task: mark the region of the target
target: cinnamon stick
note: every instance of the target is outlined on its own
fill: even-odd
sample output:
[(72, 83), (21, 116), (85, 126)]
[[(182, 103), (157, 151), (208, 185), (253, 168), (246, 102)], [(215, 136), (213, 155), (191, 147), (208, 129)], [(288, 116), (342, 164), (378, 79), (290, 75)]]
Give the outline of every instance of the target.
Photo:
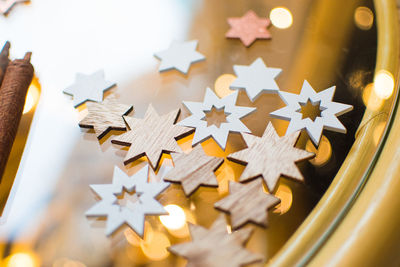
[(2, 82), (6, 69), (10, 61), (9, 58), (9, 56), (10, 42), (7, 41), (4, 46), (1, 52), (0, 53), (0, 86)]
[(25, 55), (24, 59), (18, 59), (11, 62), (7, 67), (0, 90), (0, 176), (2, 178), (11, 149), (17, 133), (18, 127), (22, 114), (26, 96), (29, 86), (33, 78), (34, 70), (33, 66), (30, 63), (31, 54), (30, 52)]

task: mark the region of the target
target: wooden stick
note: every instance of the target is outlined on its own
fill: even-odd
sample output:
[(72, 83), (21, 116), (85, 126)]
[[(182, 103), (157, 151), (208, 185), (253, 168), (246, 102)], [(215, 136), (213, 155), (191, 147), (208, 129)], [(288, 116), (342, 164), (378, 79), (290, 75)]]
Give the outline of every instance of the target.
[(11, 62), (7, 67), (0, 90), (0, 176), (2, 178), (6, 165), (18, 128), (19, 123), (22, 116), (23, 109), (27, 92), (30, 84), (33, 78), (34, 70), (33, 66), (30, 64), (31, 52), (25, 54), (24, 59), (18, 59)]
[(2, 83), (6, 69), (9, 64), (10, 60), (9, 61), (9, 56), (10, 42), (7, 41), (4, 46), (1, 52), (0, 53), (0, 85)]

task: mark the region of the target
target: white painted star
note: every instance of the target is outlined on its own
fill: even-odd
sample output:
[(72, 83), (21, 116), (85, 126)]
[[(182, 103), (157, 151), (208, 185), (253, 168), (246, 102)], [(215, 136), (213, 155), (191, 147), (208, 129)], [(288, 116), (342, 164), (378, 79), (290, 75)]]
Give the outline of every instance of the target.
[[(244, 132), (249, 133), (251, 132), (239, 119), (249, 114), (255, 110), (255, 108), (237, 106), (235, 105), (238, 94), (237, 91), (221, 99), (208, 87), (203, 102), (182, 102), (188, 108), (192, 115), (179, 122), (178, 125), (196, 128), (192, 145), (199, 143), (210, 137), (214, 139), (222, 149), (225, 149), (229, 132)], [(221, 122), (218, 128), (215, 124), (208, 126), (208, 122), (205, 120), (206, 116), (206, 112), (210, 112), (213, 107), (219, 110), (223, 109), (226, 116), (226, 122)]]
[(66, 94), (73, 95), (73, 102), (75, 107), (80, 105), (89, 100), (97, 102), (103, 102), (103, 92), (112, 87), (115, 86), (115, 83), (104, 80), (104, 70), (100, 70), (90, 75), (86, 75), (81, 73), (77, 73), (75, 83), (63, 91)]
[(262, 58), (257, 58), (252, 64), (248, 66), (238, 65), (234, 65), (234, 70), (237, 77), (230, 86), (231, 89), (244, 89), (252, 102), (262, 94), (260, 93), (266, 92), (268, 93), (279, 92), (279, 88), (277, 84), (274, 79), (281, 73), (281, 69), (277, 68), (268, 68), (263, 61)]
[[(139, 236), (143, 237), (145, 216), (148, 215), (161, 215), (169, 213), (163, 207), (155, 198), (158, 195), (168, 187), (169, 183), (162, 182), (156, 183), (148, 183), (148, 173), (149, 167), (146, 165), (131, 177), (115, 166), (112, 184), (91, 185), (91, 187), (98, 196), (101, 197), (101, 201), (96, 204), (86, 212), (86, 216), (101, 217), (107, 216), (106, 234), (110, 235), (126, 222)], [(124, 196), (123, 200), (126, 205), (121, 205), (117, 196)]]
[[(318, 93), (314, 91), (310, 84), (306, 81), (304, 81), (302, 89), (299, 95), (280, 91), (279, 93), (282, 99), (287, 105), (287, 106), (269, 114), (274, 117), (290, 121), (286, 134), (287, 135), (295, 132), (299, 130), (305, 129), (310, 137), (313, 143), (318, 146), (321, 138), (323, 129), (327, 129), (335, 132), (346, 133), (346, 129), (342, 123), (336, 118), (339, 116), (353, 109), (353, 106), (332, 101), (336, 87), (333, 86)], [(309, 118), (303, 118), (303, 114), (301, 112), (301, 106), (303, 106), (309, 101), (314, 105), (319, 103), (321, 114), (316, 117), (314, 121)]]
[(174, 41), (171, 45), (167, 50), (161, 51), (155, 54), (155, 57), (161, 60), (161, 63), (159, 69), (160, 72), (175, 69), (187, 75), (187, 73), (191, 64), (197, 62), (201, 61), (205, 59), (204, 55), (196, 51), (196, 48), (198, 43), (197, 39), (192, 41), (182, 42), (182, 43)]

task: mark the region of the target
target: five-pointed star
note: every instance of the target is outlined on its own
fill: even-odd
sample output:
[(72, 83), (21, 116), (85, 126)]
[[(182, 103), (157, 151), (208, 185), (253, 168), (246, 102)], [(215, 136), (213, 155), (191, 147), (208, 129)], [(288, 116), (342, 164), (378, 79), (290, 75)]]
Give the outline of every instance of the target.
[(279, 137), (271, 123), (269, 123), (262, 137), (258, 137), (250, 134), (242, 134), (248, 148), (242, 150), (229, 155), (227, 159), (243, 164), (247, 164), (239, 180), (242, 182), (261, 176), (263, 177), (270, 192), (273, 192), (281, 175), (300, 181), (305, 181), (301, 173), (295, 163), (312, 158), (315, 154), (294, 147), (300, 134), (300, 131), (281, 137)]
[[(249, 114), (255, 110), (255, 108), (237, 106), (235, 105), (238, 94), (237, 91), (221, 99), (208, 87), (203, 102), (182, 102), (188, 108), (192, 115), (179, 122), (178, 125), (192, 127), (196, 128), (193, 140), (193, 145), (203, 141), (211, 136), (216, 141), (221, 148), (225, 150), (226, 145), (229, 132), (251, 132), (239, 119)], [(223, 109), (226, 115), (226, 122), (222, 122), (218, 127), (213, 124), (209, 126), (206, 120), (206, 112), (211, 111), (213, 107), (219, 110)]]
[(261, 226), (266, 227), (267, 225), (268, 210), (280, 203), (280, 199), (270, 194), (264, 193), (261, 179), (257, 179), (249, 183), (243, 184), (230, 181), (229, 186), (230, 195), (215, 203), (214, 207), (222, 211), (230, 213), (232, 229), (237, 229), (249, 222), (252, 222)]
[(270, 24), (270, 20), (267, 18), (259, 18), (255, 12), (250, 10), (242, 17), (228, 18), (228, 22), (231, 28), (226, 34), (226, 38), (239, 38), (246, 47), (248, 47), (257, 39), (271, 39), (271, 36), (267, 28)]
[(2, 15), (7, 15), (16, 4), (25, 2), (29, 2), (29, 0), (0, 0), (0, 13), (4, 14)]
[(210, 267), (221, 267), (225, 266), (234, 267), (239, 267), (248, 264), (258, 262), (263, 260), (263, 256), (252, 253), (245, 249), (244, 246), (250, 237), (252, 229), (248, 228), (233, 232), (234, 233), (228, 235), (224, 216), (220, 215), (208, 230), (200, 226), (194, 225), (189, 223), (189, 229), (193, 240), (190, 242), (174, 245), (168, 248), (173, 253), (182, 256), (188, 260), (187, 266), (196, 267), (201, 267), (205, 266)]
[[(353, 109), (353, 106), (332, 101), (335, 91), (335, 85), (318, 93), (314, 91), (310, 84), (306, 81), (304, 81), (303, 86), (299, 95), (280, 91), (279, 93), (282, 99), (288, 106), (285, 107), (270, 113), (271, 116), (290, 121), (286, 134), (290, 134), (300, 130), (305, 129), (313, 142), (317, 147), (321, 139), (323, 129), (326, 129), (342, 133), (346, 133), (346, 129), (343, 125), (336, 117), (339, 116)], [(308, 117), (304, 118), (300, 108), (308, 103), (309, 99), (314, 106), (318, 102), (320, 106), (321, 116), (316, 117), (314, 121)]]
[(214, 187), (219, 187), (214, 172), (222, 164), (224, 159), (206, 155), (201, 145), (199, 143), (189, 154), (179, 153), (171, 153), (174, 165), (174, 168), (165, 175), (164, 180), (171, 182), (181, 182), (185, 195), (188, 196), (194, 192), (200, 185)]
[[(112, 184), (90, 185), (94, 191), (102, 200), (96, 204), (86, 212), (86, 216), (101, 217), (107, 216), (106, 234), (110, 235), (126, 222), (139, 236), (143, 237), (144, 229), (144, 221), (146, 215), (159, 215), (168, 214), (161, 204), (154, 199), (170, 185), (167, 183), (148, 183), (148, 173), (149, 167), (146, 165), (131, 177), (127, 176), (124, 172), (115, 166), (113, 180)], [(126, 204), (122, 206), (119, 202), (118, 196), (123, 196)], [(125, 200), (124, 193), (133, 194), (133, 196)]]
[(133, 110), (133, 106), (130, 106), (118, 103), (118, 102), (114, 96), (110, 96), (101, 103), (89, 102), (87, 103), (88, 113), (85, 118), (80, 121), (79, 126), (83, 128), (93, 128), (99, 140), (107, 134), (111, 130), (126, 130), (126, 126), (122, 116), (127, 115)]
[(100, 70), (90, 75), (87, 75), (79, 73), (76, 74), (76, 80), (74, 84), (67, 88), (62, 92), (73, 96), (74, 107), (76, 107), (80, 105), (89, 100), (97, 102), (101, 102), (103, 99), (103, 92), (112, 87), (116, 85), (115, 84), (104, 79), (104, 70)]
[(271, 93), (280, 91), (277, 84), (274, 79), (281, 73), (281, 69), (277, 68), (268, 68), (265, 64), (262, 58), (257, 58), (250, 66), (234, 65), (234, 70), (237, 77), (230, 86), (231, 89), (244, 89), (246, 92), (249, 98), (253, 101), (261, 95), (261, 93), (266, 92)]
[(160, 117), (151, 105), (150, 104), (143, 119), (138, 119), (130, 117), (123, 117), (131, 130), (125, 133), (120, 135), (110, 142), (126, 146), (130, 146), (129, 150), (124, 160), (124, 164), (127, 164), (143, 156), (147, 156), (151, 166), (156, 169), (164, 151), (165, 153), (176, 152), (182, 152), (175, 139), (189, 134), (193, 131), (192, 129), (176, 125), (175, 123), (181, 111), (178, 109)]
[(191, 64), (201, 61), (205, 59), (204, 55), (196, 51), (196, 48), (198, 43), (197, 39), (192, 41), (188, 41), (182, 43), (174, 41), (171, 45), (167, 50), (161, 51), (155, 54), (155, 57), (161, 60), (161, 63), (159, 69), (160, 72), (175, 69), (187, 75), (187, 73)]

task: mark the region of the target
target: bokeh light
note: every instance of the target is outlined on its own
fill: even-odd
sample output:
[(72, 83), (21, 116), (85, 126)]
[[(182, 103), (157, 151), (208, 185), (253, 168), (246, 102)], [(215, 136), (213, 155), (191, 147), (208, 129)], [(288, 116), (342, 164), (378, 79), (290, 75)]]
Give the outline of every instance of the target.
[(154, 231), (152, 233), (146, 236), (144, 241), (140, 243), (140, 246), (145, 256), (149, 258), (150, 260), (157, 261), (162, 260), (168, 257), (169, 253), (167, 249), (171, 244), (169, 240), (166, 235), (160, 232)]
[(316, 155), (313, 159), (309, 160), (311, 161), (309, 162), (315, 166), (322, 166), (328, 162), (331, 157), (332, 153), (332, 148), (330, 143), (328, 139), (323, 134), (322, 136), (318, 147), (317, 149), (311, 141), (312, 140), (308, 140), (306, 144), (306, 149), (307, 151), (315, 153)]
[(290, 27), (293, 23), (293, 17), (291, 11), (284, 7), (277, 7), (272, 9), (269, 16), (272, 24), (276, 27), (281, 29), (285, 29)]
[(15, 253), (15, 254), (8, 256), (10, 257), (6, 259), (6, 264), (3, 266), (10, 267), (34, 267), (39, 266), (39, 265), (35, 256), (30, 253)]
[(167, 229), (176, 230), (184, 227), (186, 223), (186, 216), (184, 210), (180, 207), (176, 205), (172, 204), (164, 207), (170, 215), (165, 215), (159, 216), (159, 218), (161, 222)]
[(215, 91), (218, 96), (222, 98), (234, 92), (234, 90), (232, 90), (229, 88), (232, 83), (236, 78), (236, 76), (232, 74), (224, 74), (220, 76), (219, 76), (215, 82), (214, 87)]
[(383, 103), (383, 100), (379, 97), (376, 94), (374, 90), (374, 84), (372, 83), (370, 83), (363, 89), (362, 98), (364, 105), (369, 109), (374, 111), (379, 110)]
[(374, 19), (374, 15), (372, 11), (367, 7), (361, 6), (362, 7), (357, 7), (354, 14), (354, 21), (357, 27), (361, 29), (362, 30), (368, 30), (372, 27)]
[(32, 110), (33, 107), (36, 106), (37, 103), (39, 99), (40, 93), (39, 88), (38, 88), (36, 83), (34, 81), (30, 86), (28, 90), (24, 106), (23, 113), (24, 114), (25, 114)]
[(395, 84), (393, 75), (389, 72), (385, 70), (380, 70), (375, 74), (374, 81), (374, 91), (376, 95), (382, 99), (387, 99), (391, 97), (393, 93)]
[(274, 213), (278, 213), (283, 214), (289, 211), (292, 205), (293, 200), (293, 196), (292, 191), (288, 186), (284, 184), (280, 184), (275, 194), (275, 196), (279, 198), (281, 201), (281, 203), (277, 205), (273, 211)]

